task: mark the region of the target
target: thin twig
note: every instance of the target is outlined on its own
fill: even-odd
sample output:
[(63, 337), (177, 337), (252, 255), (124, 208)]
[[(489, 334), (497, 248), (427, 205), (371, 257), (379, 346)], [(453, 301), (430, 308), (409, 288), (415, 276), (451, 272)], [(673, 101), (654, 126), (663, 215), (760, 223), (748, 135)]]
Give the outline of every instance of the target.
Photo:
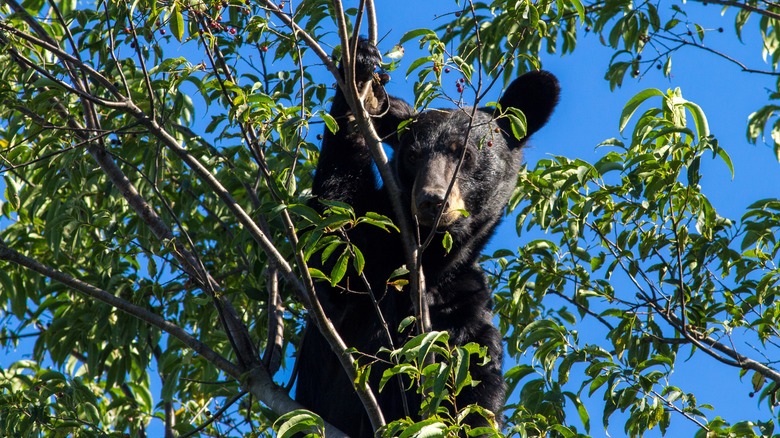
[(775, 20), (780, 20), (780, 14), (756, 7), (746, 3), (736, 1), (728, 0), (691, 0), (700, 3), (708, 3), (717, 4), (725, 6), (733, 6), (745, 10), (759, 14)]
[(658, 393), (654, 390), (651, 390), (651, 393), (660, 399), (669, 407), (689, 420), (693, 422), (698, 425), (703, 431), (711, 432), (707, 425), (698, 420), (689, 413), (681, 409), (677, 406)]
[(749, 67), (740, 61), (726, 54), (691, 40), (683, 39), (679, 37), (671, 37), (657, 34), (652, 37), (664, 40), (681, 43), (682, 45), (674, 49), (678, 49), (685, 46), (690, 46), (707, 51), (732, 63), (740, 67), (743, 72), (759, 74), (771, 76), (780, 76), (780, 72), (776, 71), (757, 70)]
[(227, 409), (228, 409), (245, 395), (249, 392), (246, 390), (242, 390), (236, 394), (228, 400), (225, 403), (220, 409), (208, 418), (205, 422), (189, 432), (180, 436), (180, 438), (188, 438), (197, 434), (207, 428), (211, 424), (222, 416)]

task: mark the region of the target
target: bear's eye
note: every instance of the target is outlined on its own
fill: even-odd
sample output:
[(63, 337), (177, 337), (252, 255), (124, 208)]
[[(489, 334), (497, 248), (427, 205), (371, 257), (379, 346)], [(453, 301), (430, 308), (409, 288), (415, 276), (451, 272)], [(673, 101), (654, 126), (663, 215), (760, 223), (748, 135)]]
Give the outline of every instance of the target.
[(473, 153), (470, 149), (466, 149), (464, 153), (464, 164), (467, 164), (472, 162), (474, 157), (473, 154)]

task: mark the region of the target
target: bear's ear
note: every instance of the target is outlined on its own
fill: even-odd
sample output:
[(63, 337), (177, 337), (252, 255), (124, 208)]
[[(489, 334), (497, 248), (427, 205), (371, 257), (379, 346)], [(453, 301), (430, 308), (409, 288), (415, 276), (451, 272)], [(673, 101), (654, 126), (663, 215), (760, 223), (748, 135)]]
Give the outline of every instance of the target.
[(503, 111), (511, 107), (521, 110), (525, 114), (527, 125), (526, 139), (545, 125), (558, 102), (560, 89), (557, 78), (551, 73), (544, 71), (534, 71), (525, 74), (514, 80), (509, 86), (498, 101)]

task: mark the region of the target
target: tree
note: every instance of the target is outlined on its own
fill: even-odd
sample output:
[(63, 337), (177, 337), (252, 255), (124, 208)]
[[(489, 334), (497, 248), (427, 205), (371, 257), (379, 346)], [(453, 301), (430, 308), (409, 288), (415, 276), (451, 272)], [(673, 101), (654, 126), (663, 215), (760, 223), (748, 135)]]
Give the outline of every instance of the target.
[[(379, 24), (372, 0), (346, 10), (340, 2), (201, 1), (77, 3), (3, 0), (0, 7), (0, 167), (5, 184), (0, 225), (1, 342), (7, 348), (34, 341), (33, 358), (6, 364), (0, 374), (0, 430), (8, 436), (64, 436), (145, 435), (156, 427), (168, 436), (281, 435), (307, 430), (339, 437), (339, 432), (303, 410), (289, 397), (294, 356), (307, 314), (345, 356), (345, 371), (356, 379), (370, 412), (372, 392), (360, 383), (368, 371), (353, 366), (357, 352), (348, 351), (319, 308), (312, 286), (316, 280), (337, 283), (350, 263), (360, 270), (360, 257), (344, 242), (323, 241), (322, 233), (384, 218), (357, 218), (348, 206), (335, 206), (324, 217), (305, 207), (317, 154), (317, 132), (334, 127), (327, 113), (331, 82), (346, 90), (385, 184), (392, 184), (381, 142), (371, 130), (350, 74), (340, 81), (334, 59), (341, 59), (350, 73), (354, 35), (365, 33), (376, 42)], [(702, 436), (773, 436), (780, 376), (775, 363), (780, 326), (778, 252), (780, 200), (756, 200), (739, 220), (720, 217), (699, 187), (702, 160), (714, 157), (731, 166), (730, 158), (711, 133), (705, 113), (678, 90), (647, 89), (626, 103), (620, 121), (621, 138), (606, 139), (601, 158), (592, 163), (562, 156), (543, 160), (520, 175), (510, 208), (516, 210), (520, 250), (500, 250), (484, 257), (495, 288), (496, 312), (513, 365), (505, 373), (513, 392), (505, 409), (507, 435), (554, 436), (599, 435), (581, 398), (601, 397), (604, 425), (620, 411), (626, 434), (634, 436), (682, 422), (695, 422)], [(615, 53), (605, 78), (615, 87), (658, 66), (667, 77), (678, 50), (689, 47), (740, 62), (703, 42), (709, 31), (687, 15), (690, 5), (612, 0), (590, 2), (541, 0), (485, 3), (459, 2), (441, 6), (442, 23), (434, 29), (407, 29), (386, 55), (388, 71), (402, 65), (403, 47), (418, 43), (425, 52), (407, 65), (414, 82), (415, 106), (487, 103), (488, 90), (500, 88), (518, 73), (539, 67), (542, 52), (570, 54), (584, 32), (596, 33)], [(668, 379), (676, 363), (691, 355), (704, 364), (719, 360), (750, 379), (766, 418), (728, 423)], [(428, 336), (424, 330), (396, 356), (423, 384), (469, 384), (451, 365), (445, 336)], [(779, 7), (772, 2), (709, 1), (733, 9), (736, 33), (759, 31), (770, 66), (764, 73), (777, 76)], [(458, 431), (457, 419), (443, 412), (416, 423), (404, 419), (385, 428), (387, 434), (407, 436)], [(747, 137), (754, 142), (768, 134), (780, 156), (778, 106), (769, 101), (748, 120)], [(393, 281), (424, 297), (413, 232), (400, 230), (409, 247), (409, 275)], [(331, 273), (310, 269), (309, 260), (327, 253), (337, 261)], [(577, 331), (585, 322), (601, 327), (606, 339), (590, 339)], [(431, 367), (412, 353), (434, 349), (442, 366)], [(456, 94), (441, 84), (449, 71), (463, 77)], [(546, 231), (544, 238), (527, 241), (522, 234), (531, 229)], [(450, 393), (437, 389), (430, 398), (439, 401)], [(425, 321), (425, 305), (418, 310), (418, 321)]]

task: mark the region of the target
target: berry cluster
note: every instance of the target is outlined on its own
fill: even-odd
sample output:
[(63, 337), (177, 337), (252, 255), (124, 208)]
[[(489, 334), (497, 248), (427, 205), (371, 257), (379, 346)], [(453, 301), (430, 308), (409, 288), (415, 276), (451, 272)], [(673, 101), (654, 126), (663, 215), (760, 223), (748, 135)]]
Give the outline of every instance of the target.
[(464, 92), (465, 88), (465, 82), (466, 82), (464, 78), (460, 78), (457, 82), (456, 80), (456, 86), (457, 92), (461, 94)]

